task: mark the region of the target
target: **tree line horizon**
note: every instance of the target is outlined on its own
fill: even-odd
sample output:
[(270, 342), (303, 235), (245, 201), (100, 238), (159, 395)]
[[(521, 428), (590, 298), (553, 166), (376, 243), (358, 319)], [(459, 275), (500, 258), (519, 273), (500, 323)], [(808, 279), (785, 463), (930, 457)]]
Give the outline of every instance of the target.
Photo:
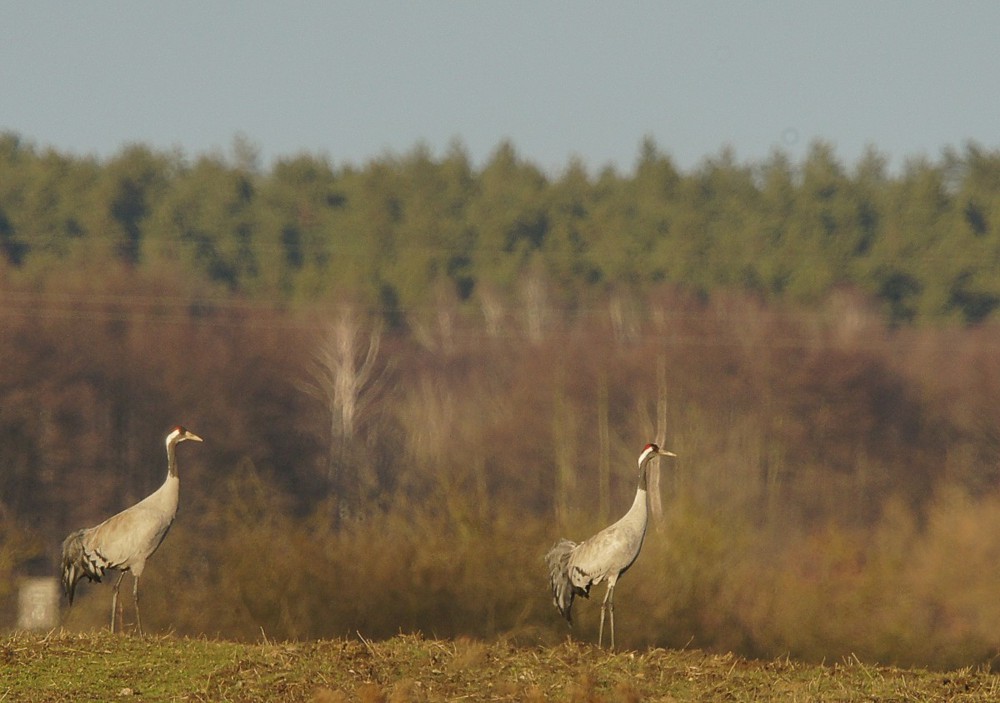
[(0, 265), (6, 279), (39, 276), (62, 265), (99, 267), (102, 262), (182, 273), (223, 293), (292, 304), (350, 299), (380, 313), (391, 324), (402, 324), (408, 310), (435, 307), (444, 297), (465, 304), (516, 297), (526, 275), (544, 280), (554, 294), (551, 303), (565, 310), (583, 309), (615, 290), (638, 295), (665, 283), (704, 295), (725, 289), (804, 306), (815, 305), (836, 288), (855, 288), (871, 299), (892, 324), (950, 321), (971, 325), (993, 316), (1000, 301), (1000, 152), (972, 143), (944, 150), (938, 160), (915, 156), (890, 175), (887, 158), (871, 147), (851, 169), (839, 161), (830, 143), (815, 141), (798, 164), (780, 150), (758, 163), (740, 163), (729, 148), (685, 172), (649, 136), (639, 145), (635, 168), (623, 174), (609, 166), (591, 175), (580, 160), (571, 160), (558, 176), (547, 175), (504, 140), (479, 169), (457, 142), (439, 159), (420, 144), (407, 153), (379, 155), (363, 165), (335, 165), (328, 156), (303, 153), (275, 159), (270, 169), (260, 168), (253, 144), (237, 138), (231, 157), (219, 152), (191, 157), (134, 144), (103, 160), (40, 149), (14, 133), (0, 133)]

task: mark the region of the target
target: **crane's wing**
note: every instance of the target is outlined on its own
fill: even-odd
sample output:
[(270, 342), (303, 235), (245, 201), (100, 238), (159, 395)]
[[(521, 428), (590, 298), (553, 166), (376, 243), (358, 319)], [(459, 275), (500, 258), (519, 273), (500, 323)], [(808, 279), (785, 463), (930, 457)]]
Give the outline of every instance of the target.
[(108, 568), (138, 567), (140, 572), (145, 561), (156, 549), (163, 540), (173, 521), (173, 515), (150, 509), (140, 503), (112, 517), (85, 533), (83, 539), (84, 549), (98, 554), (107, 562)]
[(629, 567), (639, 553), (642, 541), (642, 533), (628, 528), (626, 525), (616, 524), (607, 528), (580, 544), (569, 559), (568, 575), (574, 586), (585, 591), (593, 585), (598, 584), (611, 575), (616, 576)]

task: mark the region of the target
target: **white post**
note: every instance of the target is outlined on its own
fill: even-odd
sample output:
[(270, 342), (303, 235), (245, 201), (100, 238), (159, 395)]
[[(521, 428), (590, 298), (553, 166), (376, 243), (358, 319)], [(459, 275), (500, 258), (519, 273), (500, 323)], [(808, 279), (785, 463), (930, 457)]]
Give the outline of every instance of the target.
[(53, 577), (26, 577), (21, 580), (18, 597), (18, 613), (17, 628), (22, 630), (45, 631), (55, 628), (58, 624), (58, 616), (59, 592), (57, 579)]

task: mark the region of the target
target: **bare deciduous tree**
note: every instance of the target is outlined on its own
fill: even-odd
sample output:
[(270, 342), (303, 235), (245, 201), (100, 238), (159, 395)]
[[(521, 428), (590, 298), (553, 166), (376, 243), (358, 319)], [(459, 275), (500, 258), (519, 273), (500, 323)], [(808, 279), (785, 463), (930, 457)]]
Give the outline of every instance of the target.
[(363, 458), (351, 450), (356, 446), (362, 418), (370, 408), (376, 396), (382, 369), (378, 361), (383, 327), (377, 324), (367, 326), (354, 309), (345, 307), (338, 317), (326, 327), (316, 350), (310, 372), (312, 382), (306, 388), (322, 401), (330, 413), (330, 432), (327, 465), (327, 481), (329, 489), (339, 502), (341, 515), (354, 512), (360, 505), (362, 469)]
[(541, 272), (536, 266), (522, 282), (521, 292), (526, 332), (529, 340), (535, 344), (541, 343), (547, 330), (549, 307), (547, 287)]
[(487, 335), (491, 338), (498, 338), (504, 333), (505, 304), (502, 296), (498, 290), (486, 281), (477, 285), (478, 297), (481, 307)]
[[(667, 413), (666, 353), (661, 350), (657, 355), (656, 378), (656, 437), (659, 442), (666, 443)], [(651, 464), (648, 474), (651, 516), (658, 532), (663, 530), (663, 518), (662, 495), (660, 484), (661, 475), (660, 468), (660, 462), (656, 461)]]

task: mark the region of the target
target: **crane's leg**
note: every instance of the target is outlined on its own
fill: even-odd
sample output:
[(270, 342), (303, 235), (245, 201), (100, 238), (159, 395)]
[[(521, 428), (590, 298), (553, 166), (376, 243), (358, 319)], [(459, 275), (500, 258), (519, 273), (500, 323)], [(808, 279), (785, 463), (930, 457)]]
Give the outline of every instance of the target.
[(133, 594), (136, 618), (137, 633), (142, 637), (142, 630), (139, 609), (138, 589), (139, 581), (139, 576), (134, 574), (133, 575)]
[(601, 617), (599, 631), (599, 647), (603, 647), (603, 634), (605, 615), (605, 603), (606, 602), (602, 601), (601, 612)]
[(111, 617), (111, 632), (114, 633), (115, 629), (115, 622), (118, 603), (119, 589), (122, 580), (125, 574), (124, 570), (120, 572), (119, 578), (116, 581), (113, 591), (113, 595)]
[[(614, 582), (609, 579), (609, 584), (601, 605), (601, 618), (599, 630), (599, 647), (603, 647), (603, 634), (605, 618), (609, 602), (614, 586)], [(613, 647), (613, 617), (612, 615), (612, 649)]]
[(610, 629), (610, 649), (615, 650), (615, 639), (614, 616), (614, 598), (613, 593), (614, 589), (614, 585), (611, 585), (608, 590), (608, 609)]

